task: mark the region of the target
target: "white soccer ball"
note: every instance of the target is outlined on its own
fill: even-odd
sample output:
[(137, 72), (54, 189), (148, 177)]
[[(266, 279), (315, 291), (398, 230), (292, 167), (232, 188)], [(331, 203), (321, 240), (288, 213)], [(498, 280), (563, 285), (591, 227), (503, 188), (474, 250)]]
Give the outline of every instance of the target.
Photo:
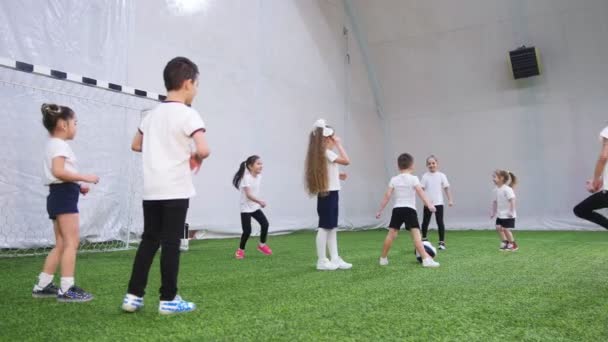
[[(428, 241), (423, 241), (423, 245), (427, 254), (432, 258), (434, 259), (437, 254), (437, 252), (434, 246)], [(422, 259), (418, 252), (419, 251), (415, 251), (415, 255), (418, 262), (421, 263), (422, 263)]]

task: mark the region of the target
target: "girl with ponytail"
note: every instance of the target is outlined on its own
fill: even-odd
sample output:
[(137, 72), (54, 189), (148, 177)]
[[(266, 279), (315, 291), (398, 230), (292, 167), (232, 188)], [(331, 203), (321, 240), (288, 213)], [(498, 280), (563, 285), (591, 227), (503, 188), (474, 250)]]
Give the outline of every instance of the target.
[(272, 255), (272, 251), (266, 243), (269, 224), (267, 219), (261, 209), (266, 207), (266, 202), (262, 200), (259, 196), (263, 165), (260, 157), (256, 155), (252, 155), (240, 164), (239, 168), (235, 174), (232, 181), (233, 186), (240, 191), (241, 195), (240, 199), (242, 234), (239, 247), (235, 253), (236, 260), (245, 258), (245, 250), (246, 244), (251, 234), (251, 218), (253, 217), (261, 226), (260, 242), (257, 248), (260, 252), (266, 255)]

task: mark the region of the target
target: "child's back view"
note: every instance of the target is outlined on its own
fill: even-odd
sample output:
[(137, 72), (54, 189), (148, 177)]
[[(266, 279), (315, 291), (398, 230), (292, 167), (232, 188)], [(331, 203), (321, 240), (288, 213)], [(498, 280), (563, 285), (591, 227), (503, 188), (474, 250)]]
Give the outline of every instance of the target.
[(395, 193), (395, 201), (389, 226), (389, 231), (385, 240), (382, 253), (379, 264), (383, 266), (388, 265), (388, 253), (402, 225), (410, 232), (416, 250), (422, 258), (422, 263), (423, 267), (440, 267), (439, 263), (435, 262), (426, 252), (421, 239), (420, 228), (418, 221), (416, 209), (416, 194), (420, 197), (432, 213), (436, 210), (433, 204), (428, 200), (423, 191), (418, 177), (412, 174), (414, 170), (414, 159), (410, 154), (404, 153), (398, 157), (398, 165), (400, 174), (392, 178), (390, 182), (376, 217), (379, 219), (383, 210), (390, 200), (391, 196)]
[[(195, 309), (194, 303), (184, 301), (177, 293), (177, 285), (180, 251), (180, 240), (183, 233), (190, 197), (196, 195), (192, 180), (191, 168), (197, 170), (203, 159), (210, 155), (204, 135), (205, 126), (197, 111), (189, 107), (197, 92), (198, 67), (185, 57), (178, 57), (171, 60), (164, 69), (164, 81), (168, 92), (166, 101), (149, 112), (143, 119), (133, 141), (132, 150), (143, 153), (143, 197), (144, 231), (134, 262), (127, 294), (124, 299), (122, 307), (124, 311), (133, 312), (143, 308), (143, 298), (150, 268), (157, 250), (162, 246), (161, 257), (161, 280), (159, 313), (166, 314), (188, 312)], [(189, 146), (193, 139), (196, 144), (196, 152), (192, 154)]]

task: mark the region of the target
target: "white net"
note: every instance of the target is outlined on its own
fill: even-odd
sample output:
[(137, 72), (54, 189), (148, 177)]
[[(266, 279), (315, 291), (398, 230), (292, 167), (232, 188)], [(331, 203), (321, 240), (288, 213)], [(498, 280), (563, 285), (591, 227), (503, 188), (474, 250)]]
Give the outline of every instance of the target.
[(80, 220), (81, 251), (104, 251), (128, 248), (130, 241), (142, 231), (141, 202), (141, 171), (139, 155), (130, 151), (130, 143), (144, 110), (155, 106), (155, 101), (45, 77), (4, 68), (0, 68), (0, 116), (0, 133), (4, 143), (0, 145), (0, 251), (0, 257), (42, 254), (47, 252), (55, 244), (52, 223), (46, 214), (46, 197), (49, 192), (42, 179), (44, 147), (48, 134), (41, 123), (40, 105), (45, 102), (69, 106), (76, 112), (78, 120), (78, 132), (75, 140), (70, 143), (76, 155), (80, 171), (97, 174), (100, 178), (99, 184), (93, 186), (88, 196), (81, 196), (79, 204)]

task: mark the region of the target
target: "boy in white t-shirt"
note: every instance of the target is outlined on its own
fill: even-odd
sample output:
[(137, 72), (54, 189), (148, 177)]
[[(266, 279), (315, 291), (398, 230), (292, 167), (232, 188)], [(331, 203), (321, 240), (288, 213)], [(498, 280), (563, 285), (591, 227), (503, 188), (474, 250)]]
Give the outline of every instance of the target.
[[(134, 312), (143, 308), (143, 298), (150, 268), (157, 250), (162, 246), (161, 257), (161, 280), (159, 314), (173, 314), (193, 311), (196, 304), (183, 300), (177, 293), (177, 285), (180, 250), (180, 240), (183, 233), (190, 198), (196, 195), (192, 180), (192, 171), (197, 172), (204, 158), (208, 157), (210, 152), (204, 135), (205, 125), (197, 111), (190, 106), (197, 93), (198, 81), (198, 66), (185, 57), (177, 57), (168, 62), (164, 70), (163, 76), (167, 92), (167, 99), (149, 112), (142, 121), (132, 143), (132, 150), (143, 153), (143, 196), (144, 230), (135, 258), (127, 293), (123, 301), (122, 309), (127, 312)], [(192, 153), (189, 146), (193, 139), (197, 151)]]
[(391, 179), (387, 190), (382, 201), (380, 208), (376, 216), (379, 220), (384, 209), (390, 200), (393, 193), (395, 194), (395, 201), (389, 226), (389, 231), (384, 242), (382, 254), (380, 260), (380, 266), (388, 265), (388, 253), (402, 225), (405, 224), (405, 229), (409, 230), (416, 250), (422, 258), (422, 267), (438, 267), (441, 265), (434, 261), (426, 252), (422, 242), (416, 209), (416, 195), (418, 195), (432, 213), (435, 211), (435, 207), (428, 199), (422, 189), (419, 179), (412, 174), (414, 170), (414, 159), (409, 153), (403, 153), (398, 158), (398, 166), (401, 173)]
[(600, 134), (600, 138), (602, 146), (595, 168), (593, 178), (587, 182), (587, 190), (593, 195), (591, 195), (574, 207), (574, 214), (578, 217), (597, 224), (608, 229), (608, 218), (595, 210), (608, 208), (608, 183), (606, 180), (608, 177), (608, 169), (607, 165), (608, 159), (608, 127), (605, 127)]

